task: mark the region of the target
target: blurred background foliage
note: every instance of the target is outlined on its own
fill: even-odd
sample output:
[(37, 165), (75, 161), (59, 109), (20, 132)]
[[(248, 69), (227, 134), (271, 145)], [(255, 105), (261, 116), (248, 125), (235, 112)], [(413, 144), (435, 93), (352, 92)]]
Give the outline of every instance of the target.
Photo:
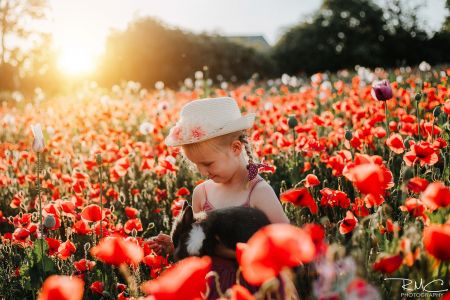
[[(39, 26), (29, 25), (47, 18), (49, 8), (45, 0), (0, 0), (0, 92), (19, 90), (24, 94), (34, 93), (37, 86), (48, 94), (64, 93), (80, 80), (93, 80), (102, 86), (109, 87), (117, 83), (130, 80), (140, 82), (144, 87), (153, 88), (157, 81), (163, 81), (167, 87), (177, 88), (182, 82), (207, 65), (210, 79), (217, 81), (243, 82), (256, 73), (262, 78), (271, 78), (286, 73), (291, 75), (308, 74), (323, 71), (334, 71), (359, 65), (370, 67), (394, 67), (416, 65), (423, 61), (433, 64), (447, 64), (450, 60), (450, 12), (440, 31), (427, 32), (424, 25), (419, 23), (416, 15), (422, 3), (400, 0), (388, 0), (376, 3), (372, 0), (324, 0), (320, 8), (305, 20), (286, 30), (274, 46), (264, 50), (225, 36), (190, 33), (178, 28), (173, 28), (155, 19), (148, 17), (137, 18), (123, 31), (113, 31), (108, 38), (104, 52), (97, 63), (96, 71), (82, 78), (64, 75), (57, 66), (57, 56), (52, 47), (52, 36), (38, 30)], [(450, 11), (450, 0), (446, 0), (446, 9)]]

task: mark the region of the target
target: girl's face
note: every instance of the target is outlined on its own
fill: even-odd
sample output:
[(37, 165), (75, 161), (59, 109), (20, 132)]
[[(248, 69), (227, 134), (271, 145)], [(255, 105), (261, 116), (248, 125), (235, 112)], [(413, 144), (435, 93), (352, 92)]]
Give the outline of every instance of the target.
[(217, 183), (223, 183), (228, 181), (234, 174), (241, 164), (240, 156), (242, 149), (242, 145), (238, 140), (227, 147), (219, 149), (210, 143), (200, 143), (194, 147), (185, 147), (184, 150), (185, 155), (191, 162), (195, 164), (202, 176), (210, 179)]

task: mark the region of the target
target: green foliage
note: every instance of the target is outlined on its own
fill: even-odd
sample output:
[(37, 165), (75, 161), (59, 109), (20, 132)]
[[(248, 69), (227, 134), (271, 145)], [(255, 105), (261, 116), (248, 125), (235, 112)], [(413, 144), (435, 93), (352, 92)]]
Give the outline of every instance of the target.
[(447, 36), (437, 35), (430, 39), (424, 30), (419, 27), (415, 11), (418, 7), (406, 9), (403, 1), (388, 1), (388, 5), (383, 8), (377, 5), (371, 0), (352, 0), (348, 1), (336, 0), (326, 0), (321, 7), (312, 17), (311, 21), (302, 23), (288, 30), (282, 37), (274, 48), (273, 56), (279, 65), (280, 70), (293, 74), (300, 72), (305, 72), (309, 73), (327, 70), (338, 70), (344, 68), (350, 68), (356, 65), (373, 66), (397, 66), (407, 64), (417, 64), (424, 60), (435, 64), (448, 62), (450, 58), (448, 52), (442, 50), (442, 44), (448, 45)]
[(48, 248), (47, 242), (42, 240), (34, 242), (34, 248), (27, 250), (25, 259), (28, 263), (23, 263), (20, 269), (21, 281), (22, 286), (27, 290), (34, 291), (38, 289), (42, 286), (43, 281), (49, 276), (56, 273), (56, 268), (55, 264), (51, 258), (46, 255)]

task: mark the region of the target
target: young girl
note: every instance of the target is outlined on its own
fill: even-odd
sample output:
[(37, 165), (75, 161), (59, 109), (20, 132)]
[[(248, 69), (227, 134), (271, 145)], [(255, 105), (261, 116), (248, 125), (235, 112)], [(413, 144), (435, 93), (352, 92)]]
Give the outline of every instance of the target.
[[(180, 120), (171, 130), (165, 141), (168, 146), (181, 146), (183, 155), (196, 166), (202, 176), (209, 179), (195, 187), (192, 196), (192, 206), (195, 213), (234, 206), (248, 206), (257, 208), (264, 212), (272, 223), (290, 223), (273, 189), (257, 172), (259, 165), (254, 163), (251, 148), (245, 131), (253, 126), (255, 114), (242, 115), (234, 99), (227, 97), (196, 100), (185, 105), (182, 110)], [(235, 283), (238, 266), (235, 260), (235, 251), (224, 247), (216, 248), (217, 257), (213, 257), (213, 270), (217, 272), (220, 278), (220, 287), (223, 292)], [(174, 250), (169, 236), (161, 234), (150, 242), (150, 246), (158, 253)], [(211, 280), (209, 300), (219, 298), (213, 280)], [(243, 285), (255, 292), (258, 287), (253, 287), (244, 282)]]

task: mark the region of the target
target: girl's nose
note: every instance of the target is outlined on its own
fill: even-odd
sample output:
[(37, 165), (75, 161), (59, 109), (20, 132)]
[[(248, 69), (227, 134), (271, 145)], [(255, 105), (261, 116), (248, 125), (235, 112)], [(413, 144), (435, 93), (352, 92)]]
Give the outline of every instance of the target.
[(202, 167), (199, 167), (199, 171), (202, 176), (205, 177), (209, 176), (209, 173), (206, 168)]

